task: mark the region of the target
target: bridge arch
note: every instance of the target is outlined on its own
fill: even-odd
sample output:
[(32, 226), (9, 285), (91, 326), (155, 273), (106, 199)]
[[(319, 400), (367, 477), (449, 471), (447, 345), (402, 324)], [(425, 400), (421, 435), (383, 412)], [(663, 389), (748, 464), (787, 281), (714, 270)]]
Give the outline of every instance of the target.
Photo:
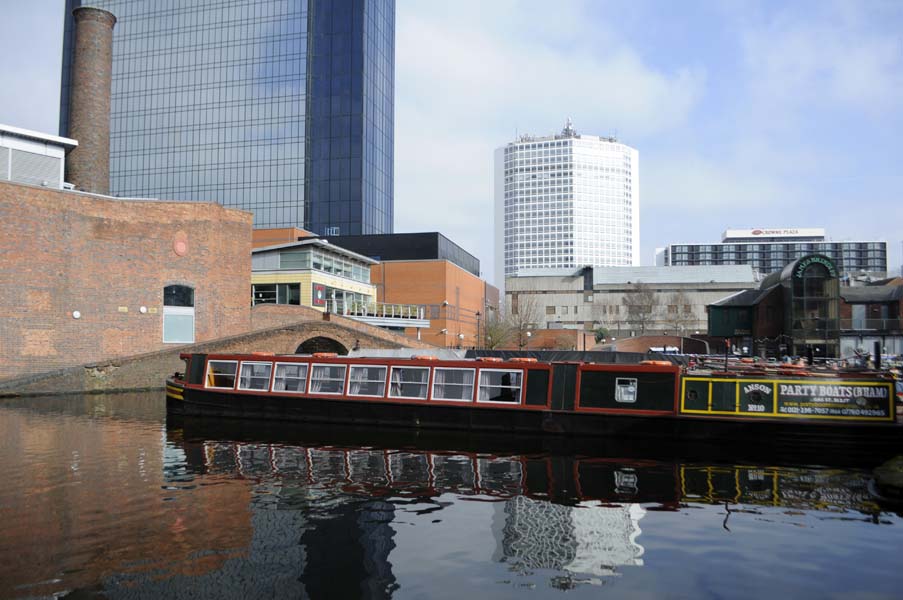
[(344, 344), (333, 338), (325, 336), (316, 336), (306, 340), (299, 345), (295, 351), (296, 354), (311, 354), (319, 352), (333, 352), (339, 355), (347, 355), (350, 351)]

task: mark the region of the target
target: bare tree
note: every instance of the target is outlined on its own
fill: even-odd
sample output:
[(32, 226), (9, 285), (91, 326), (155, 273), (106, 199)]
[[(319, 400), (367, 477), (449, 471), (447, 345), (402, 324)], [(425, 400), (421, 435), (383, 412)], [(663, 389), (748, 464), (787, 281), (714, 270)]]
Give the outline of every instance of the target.
[(665, 322), (681, 336), (694, 325), (696, 320), (692, 310), (692, 302), (686, 291), (680, 290), (670, 295), (668, 299), (668, 307)]
[(509, 312), (507, 316), (507, 321), (513, 337), (520, 349), (527, 345), (529, 339), (528, 332), (535, 329), (539, 320), (539, 312), (536, 300), (536, 296), (533, 294), (513, 293), (511, 299), (511, 303)]
[(646, 326), (647, 322), (651, 320), (653, 313), (656, 299), (655, 294), (648, 284), (637, 282), (625, 291), (622, 302), (625, 306), (627, 311), (627, 322), (635, 326), (638, 324), (642, 333), (645, 333)]
[(483, 341), (484, 347), (491, 350), (504, 346), (511, 340), (513, 332), (508, 322), (498, 314), (498, 311), (494, 311), (486, 320), (483, 333), (485, 337)]

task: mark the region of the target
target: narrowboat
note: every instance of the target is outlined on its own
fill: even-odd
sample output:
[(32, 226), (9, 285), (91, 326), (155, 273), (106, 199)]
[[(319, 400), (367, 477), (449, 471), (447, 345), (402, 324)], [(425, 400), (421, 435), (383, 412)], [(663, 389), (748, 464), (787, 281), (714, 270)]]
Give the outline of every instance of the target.
[(897, 422), (893, 380), (877, 372), (812, 371), (798, 367), (767, 369), (753, 365), (731, 366), (729, 370), (688, 369), (666, 361), (643, 361), (638, 364), (604, 364), (575, 361), (547, 362), (525, 357), (441, 360), (425, 355), (402, 358), (336, 356), (332, 354), (282, 355), (254, 354), (182, 354), (187, 370), (167, 380), (167, 410), (174, 415), (391, 427), (403, 427), (572, 436), (650, 438), (661, 440), (712, 441), (769, 440), (769, 444), (800, 443), (826, 444), (835, 449), (873, 445), (903, 450), (903, 426)]

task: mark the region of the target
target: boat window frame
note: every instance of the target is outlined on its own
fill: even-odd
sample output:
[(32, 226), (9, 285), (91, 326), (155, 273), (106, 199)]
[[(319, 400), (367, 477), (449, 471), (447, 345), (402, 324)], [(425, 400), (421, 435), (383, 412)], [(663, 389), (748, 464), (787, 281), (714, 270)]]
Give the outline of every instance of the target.
[[(474, 400), (478, 382), (476, 368), (462, 367), (447, 367), (437, 366), (433, 368), (432, 380), (429, 391), (430, 397), (433, 400), (444, 402), (472, 403)], [(446, 371), (463, 371), (473, 373), (473, 380), (470, 385), (471, 389), (470, 397), (468, 399), (458, 398), (444, 398), (436, 396), (436, 373), (440, 369)], [(458, 384), (454, 383), (450, 384), (445, 383), (440, 385), (464, 386), (464, 384)]]
[[(303, 394), (307, 393), (308, 383), (310, 377), (311, 367), (310, 363), (304, 362), (277, 362), (272, 363), (274, 365), (271, 388), (271, 391), (278, 393), (295, 394)], [(286, 390), (288, 389), (279, 390), (275, 389), (277, 378), (277, 371), (280, 366), (297, 366), (305, 368), (305, 374), (303, 378), (303, 384), (299, 390)], [(294, 379), (301, 379), (299, 378), (291, 377)]]
[[(389, 365), (385, 364), (379, 364), (375, 365), (367, 364), (349, 364), (347, 372), (347, 395), (351, 397), (361, 397), (380, 398), (385, 397), (387, 390), (387, 377), (389, 370)], [(382, 382), (382, 394), (373, 394), (351, 393), (351, 387), (353, 382), (352, 377), (352, 370), (356, 368), (365, 369), (383, 369), (383, 375), (381, 380), (377, 379), (373, 380), (369, 379), (364, 382), (371, 383)]]
[[(428, 366), (412, 365), (392, 365), (389, 373), (387, 395), (388, 398), (405, 400), (426, 400), (430, 396), (432, 377), (432, 367)], [(424, 383), (417, 382), (417, 385), (423, 385), (425, 389), (423, 396), (397, 396), (392, 394), (392, 375), (396, 369), (401, 370), (406, 369), (410, 370), (427, 371), (427, 379)], [(416, 383), (414, 382), (401, 382), (404, 383)]]
[[(250, 361), (241, 360), (238, 368), (237, 375), (236, 389), (240, 391), (269, 391), (272, 383), (274, 369), (271, 361), (248, 360)], [(242, 376), (243, 378), (242, 371), (244, 365), (265, 365), (270, 367), (268, 376), (267, 377), (266, 385), (262, 388), (242, 387), (241, 382)], [(252, 376), (248, 376), (249, 380), (253, 378)]]
[[(503, 368), (481, 368), (479, 371), (479, 376), (477, 383), (476, 402), (483, 404), (491, 404), (511, 406), (522, 406), (524, 385), (525, 381), (525, 369)], [(520, 384), (516, 386), (517, 392), (517, 396), (515, 401), (486, 400), (480, 400), (480, 391), (483, 386), (482, 381), (482, 372), (520, 373)], [(502, 386), (488, 386), (491, 387), (498, 387), (500, 390)], [(506, 386), (509, 388), (515, 388), (515, 386)]]
[[(336, 396), (344, 395), (347, 385), (348, 367), (349, 365), (345, 363), (314, 363), (310, 363), (310, 368), (307, 386), (308, 394), (318, 394)], [(334, 367), (343, 369), (342, 384), (337, 392), (312, 391), (311, 388), (314, 378), (314, 369), (319, 366), (322, 367)], [(324, 381), (340, 381), (337, 379), (327, 379)]]
[[(238, 382), (238, 374), (239, 370), (238, 368), (239, 360), (208, 359), (205, 375), (204, 385), (205, 389), (234, 390)], [(232, 374), (233, 379), (233, 383), (231, 387), (225, 387), (209, 385), (212, 375), (211, 371), (213, 363), (231, 364), (235, 365), (235, 370)]]

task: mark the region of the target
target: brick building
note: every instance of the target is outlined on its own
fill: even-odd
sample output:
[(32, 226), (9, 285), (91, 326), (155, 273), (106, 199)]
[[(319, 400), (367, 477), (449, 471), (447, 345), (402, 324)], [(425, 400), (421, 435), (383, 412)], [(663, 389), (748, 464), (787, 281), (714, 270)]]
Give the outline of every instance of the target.
[[(468, 348), (482, 346), (486, 320), (498, 318), (499, 290), (460, 266), (445, 259), (430, 260), (387, 260), (371, 267), (371, 282), (376, 288), (378, 302), (387, 303), (418, 304), (424, 306), (424, 317), (429, 320), (429, 328), (420, 330), (420, 339), (435, 346)], [(417, 330), (406, 330), (405, 334), (411, 337), (417, 337)]]
[(251, 276), (251, 214), (213, 204), (124, 200), (0, 181), (0, 355), (0, 378), (36, 373), (113, 357), (138, 354), (190, 342), (198, 342), (244, 332), (250, 329), (248, 286)]

